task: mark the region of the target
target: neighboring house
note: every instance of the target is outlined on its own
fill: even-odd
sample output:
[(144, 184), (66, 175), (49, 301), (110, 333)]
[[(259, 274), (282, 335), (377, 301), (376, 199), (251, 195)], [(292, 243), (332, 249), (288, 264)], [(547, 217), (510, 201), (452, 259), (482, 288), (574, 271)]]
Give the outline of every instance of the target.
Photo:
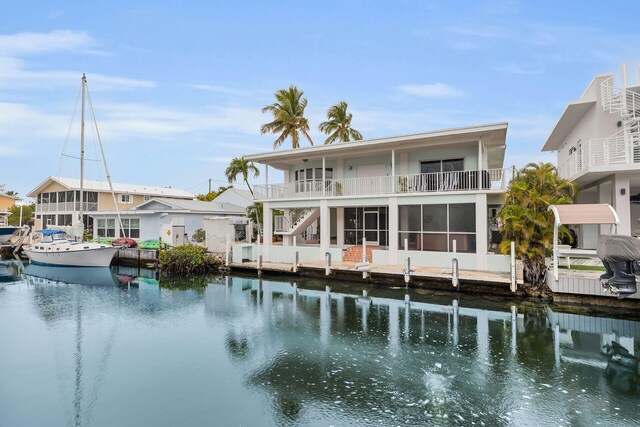
[[(577, 199), (577, 203), (609, 203), (616, 209), (620, 219), (618, 233), (640, 235), (640, 168), (640, 64), (630, 67), (622, 66), (619, 80), (613, 73), (599, 74), (595, 76), (579, 99), (568, 104), (544, 145), (541, 151), (557, 151), (558, 175), (580, 184), (581, 190)], [(609, 232), (609, 227), (581, 226), (576, 229), (579, 248), (595, 248), (598, 234)]]
[[(500, 235), (490, 232), (493, 219), (501, 206), (513, 168), (504, 169), (507, 122), (386, 138), (271, 152), (245, 156), (247, 160), (266, 165), (266, 185), (255, 185), (256, 200), (264, 203), (264, 243), (261, 250), (265, 261), (292, 262), (297, 251), (301, 260), (322, 260), (328, 251), (334, 261), (361, 259), (361, 244), (365, 238), (372, 263), (401, 265), (409, 255), (413, 265), (451, 268), (455, 241), (460, 268), (499, 271), (509, 271), (509, 260), (507, 256), (490, 253), (488, 246), (499, 243)], [(270, 167), (283, 172), (285, 183), (268, 183)], [(275, 245), (272, 241), (273, 234), (282, 236), (282, 245)], [(273, 216), (276, 210), (285, 214)], [(308, 228), (315, 223), (310, 234)]]
[(0, 183), (0, 212), (6, 212), (10, 209), (15, 205), (16, 201), (20, 200), (18, 197), (6, 194), (5, 191), (5, 185)]
[[(112, 183), (115, 194), (115, 202), (108, 183), (102, 181), (84, 180), (84, 216), (83, 221), (87, 229), (92, 230), (93, 226), (90, 214), (94, 212), (109, 212), (117, 209), (124, 211), (148, 201), (155, 197), (161, 197), (179, 200), (191, 200), (195, 198), (193, 194), (179, 189), (116, 183)], [(36, 229), (44, 228), (48, 225), (68, 226), (79, 215), (80, 205), (80, 179), (57, 177), (49, 177), (27, 195), (36, 199), (35, 224)]]
[(8, 222), (9, 210), (15, 205), (16, 201), (21, 200), (17, 197), (5, 194), (5, 185), (0, 183), (0, 225), (4, 225)]
[(136, 207), (120, 212), (124, 233), (117, 224), (117, 213), (113, 211), (92, 213), (93, 223), (93, 235), (97, 237), (128, 237), (139, 240), (157, 239), (161, 237), (170, 244), (174, 246), (180, 245), (190, 241), (196, 230), (204, 228), (204, 217), (215, 217), (240, 216), (244, 215), (244, 208), (228, 203), (208, 202), (196, 200), (183, 200), (172, 198), (154, 198)]
[(238, 189), (231, 187), (216, 197), (213, 201), (221, 203), (229, 203), (246, 208), (253, 204), (253, 197), (250, 191)]

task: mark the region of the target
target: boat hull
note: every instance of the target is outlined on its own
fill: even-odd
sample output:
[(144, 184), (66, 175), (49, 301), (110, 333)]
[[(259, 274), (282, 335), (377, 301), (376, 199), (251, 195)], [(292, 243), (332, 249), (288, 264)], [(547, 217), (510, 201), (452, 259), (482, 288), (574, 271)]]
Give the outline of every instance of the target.
[(48, 265), (80, 267), (108, 267), (111, 263), (118, 249), (117, 247), (101, 247), (89, 249), (64, 251), (43, 251), (31, 249), (25, 249), (24, 252), (29, 258), (32, 263)]
[(7, 226), (1, 226), (0, 229), (0, 244), (4, 244), (8, 242), (14, 232), (19, 229), (19, 227)]

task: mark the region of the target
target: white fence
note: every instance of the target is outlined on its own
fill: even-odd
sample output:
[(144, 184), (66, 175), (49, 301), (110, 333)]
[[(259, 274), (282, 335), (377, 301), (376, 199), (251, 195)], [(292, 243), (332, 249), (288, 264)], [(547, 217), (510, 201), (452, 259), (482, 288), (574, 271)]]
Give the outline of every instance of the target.
[(249, 241), (252, 237), (253, 227), (246, 217), (204, 217), (205, 245), (210, 252), (219, 253), (225, 253), (228, 238), (231, 246), (236, 242), (241, 241)]

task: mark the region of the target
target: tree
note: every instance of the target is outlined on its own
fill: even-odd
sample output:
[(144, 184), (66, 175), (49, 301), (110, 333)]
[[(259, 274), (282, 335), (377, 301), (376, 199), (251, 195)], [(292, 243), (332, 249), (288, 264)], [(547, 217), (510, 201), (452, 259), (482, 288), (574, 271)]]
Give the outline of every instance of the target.
[(263, 204), (260, 202), (254, 202), (253, 204), (247, 207), (246, 212), (247, 217), (255, 224), (257, 225), (258, 231), (258, 235), (262, 235), (263, 213)]
[[(32, 224), (34, 216), (35, 208), (35, 203), (28, 204), (22, 205), (22, 221), (21, 221), (23, 225), (28, 224)], [(9, 225), (16, 226), (20, 224), (20, 205), (15, 205), (8, 209), (10, 213), (8, 220)]]
[(336, 141), (343, 142), (362, 140), (363, 138), (362, 134), (358, 131), (352, 128), (351, 129), (352, 113), (347, 113), (348, 105), (345, 101), (340, 101), (339, 103), (330, 107), (327, 112), (327, 121), (323, 122), (319, 125), (319, 130), (328, 136), (324, 143), (327, 144), (331, 144)]
[[(552, 212), (547, 211), (550, 205), (571, 204), (578, 191), (577, 185), (558, 176), (556, 167), (549, 163), (530, 163), (520, 170), (511, 182), (507, 191), (504, 205), (498, 215), (499, 224), (503, 239), (500, 245), (501, 252), (507, 254), (510, 250), (510, 242), (515, 241), (516, 256), (523, 261), (525, 281), (537, 288), (543, 283), (546, 269), (545, 260), (547, 253), (552, 247), (554, 222)], [(566, 227), (561, 227), (559, 231), (561, 237), (571, 238), (569, 231)]]
[(248, 181), (249, 175), (252, 174), (254, 178), (259, 176), (260, 172), (253, 162), (248, 161), (243, 157), (236, 157), (232, 159), (230, 164), (225, 171), (225, 175), (227, 178), (229, 183), (232, 184), (237, 181), (237, 177), (240, 173), (243, 179), (252, 195), (253, 195), (252, 189)]
[(204, 201), (211, 201), (213, 200), (221, 194), (228, 189), (234, 187), (231, 185), (227, 186), (219, 186), (217, 190), (213, 190), (205, 194), (199, 194), (196, 196), (197, 200)]
[(278, 90), (275, 94), (276, 102), (263, 108), (262, 113), (271, 112), (273, 116), (273, 121), (269, 123), (262, 125), (260, 131), (263, 135), (268, 133), (276, 135), (279, 135), (273, 145), (274, 149), (280, 147), (285, 140), (290, 138), (292, 142), (292, 149), (300, 148), (299, 142), (301, 133), (313, 146), (313, 142), (309, 134), (309, 126), (307, 118), (304, 117), (304, 111), (307, 105), (307, 99), (303, 97), (304, 92), (292, 85), (287, 89)]
[(4, 194), (8, 196), (18, 197), (16, 196), (18, 196), (18, 192), (11, 190), (10, 191), (6, 191)]

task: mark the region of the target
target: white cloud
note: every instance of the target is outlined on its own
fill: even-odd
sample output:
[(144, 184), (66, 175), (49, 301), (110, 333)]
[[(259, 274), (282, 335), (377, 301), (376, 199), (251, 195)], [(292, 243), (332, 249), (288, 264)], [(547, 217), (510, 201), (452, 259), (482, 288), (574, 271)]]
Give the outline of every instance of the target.
[(96, 44), (94, 39), (85, 32), (78, 32), (66, 30), (59, 30), (46, 33), (39, 33), (27, 32), (5, 35), (0, 35), (0, 55), (4, 56), (8, 56), (45, 53), (59, 51), (68, 51), (75, 52), (81, 50), (86, 50), (92, 47)]
[[(80, 77), (83, 70), (33, 70), (23, 58), (26, 56), (69, 53), (74, 54), (106, 54), (95, 49), (97, 43), (88, 33), (65, 30), (59, 30), (46, 33), (39, 33), (27, 32), (5, 35), (0, 35), (0, 89), (11, 90), (17, 90), (41, 88), (49, 90), (59, 87), (79, 86)], [(126, 90), (155, 87), (155, 82), (148, 80), (142, 80), (116, 76), (110, 76), (99, 73), (90, 73), (88, 77), (91, 90)]]
[(538, 75), (544, 73), (544, 67), (540, 66), (536, 66), (532, 67), (523, 65), (519, 65), (514, 63), (508, 63), (500, 65), (494, 67), (494, 70), (510, 74), (523, 75)]
[(437, 82), (439, 83), (427, 84), (410, 84), (398, 86), (396, 89), (403, 93), (415, 96), (426, 97), (460, 97), (464, 95), (462, 91), (452, 86)]
[[(48, 90), (58, 87), (67, 87), (80, 86), (81, 71), (51, 70), (31, 70), (26, 67), (24, 61), (16, 58), (0, 56), (0, 88), (13, 90), (24, 89), (44, 88)], [(122, 77), (110, 76), (98, 73), (89, 73), (87, 77), (90, 89), (98, 91), (111, 90), (127, 90), (143, 88), (152, 88), (156, 86), (155, 82), (147, 80), (140, 80)]]

